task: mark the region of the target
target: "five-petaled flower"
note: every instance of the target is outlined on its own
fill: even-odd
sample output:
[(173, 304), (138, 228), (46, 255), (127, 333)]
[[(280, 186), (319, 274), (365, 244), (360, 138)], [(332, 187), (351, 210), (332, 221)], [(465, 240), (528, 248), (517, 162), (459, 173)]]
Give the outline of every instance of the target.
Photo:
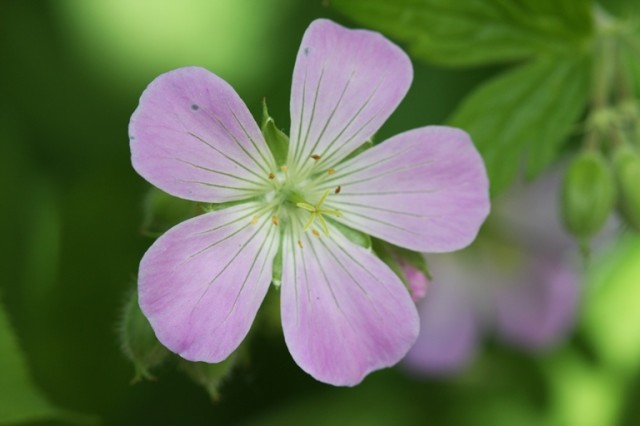
[(367, 141), (395, 109), (408, 90), (412, 77), (411, 62), (402, 50), (377, 33), (363, 30), (348, 30), (328, 20), (317, 20), (306, 30), (297, 58), (292, 82), (290, 143), (286, 160), (279, 165), (244, 103), (226, 82), (204, 69), (190, 66), (158, 76), (144, 92), (129, 125), (133, 167), (152, 184), (175, 196), (204, 203), (232, 203), (174, 226), (151, 246), (139, 265), (139, 303), (160, 341), (169, 349), (192, 361), (220, 362), (230, 355), (244, 339), (271, 283), (274, 269), (281, 269), (281, 316), (286, 343), (297, 364), (317, 380), (337, 385), (357, 385), (368, 372), (399, 362), (414, 342), (420, 328), (416, 308), (400, 279), (369, 249), (350, 241), (345, 226), (415, 251), (447, 252), (470, 244), (489, 211), (488, 184), (483, 163), (466, 132), (446, 127), (426, 127), (403, 133), (348, 159), (349, 155)]

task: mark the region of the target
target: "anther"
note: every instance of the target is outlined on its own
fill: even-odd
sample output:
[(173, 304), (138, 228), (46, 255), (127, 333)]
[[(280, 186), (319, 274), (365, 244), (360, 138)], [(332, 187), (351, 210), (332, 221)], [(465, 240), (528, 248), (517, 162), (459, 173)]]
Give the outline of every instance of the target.
[(272, 218), (272, 223), (277, 226), (279, 223), (279, 219), (277, 215), (274, 215)]
[(274, 177), (276, 177), (274, 173), (270, 172), (268, 175), (268, 179), (272, 180), (276, 178)]
[(315, 229), (312, 229), (312, 234), (317, 237), (320, 237), (320, 233)]
[(282, 172), (286, 172), (285, 173), (289, 171), (287, 170), (289, 170), (287, 165), (282, 165), (280, 168)]
[(312, 156), (311, 154), (311, 158), (314, 160), (318, 161), (321, 157), (321, 156), (317, 154), (313, 154)]
[(336, 170), (332, 168), (329, 168), (327, 171), (328, 176), (329, 175), (332, 175), (336, 173)]
[(334, 193), (335, 194), (339, 194), (341, 191), (341, 186), (339, 185), (335, 188)]
[(251, 223), (255, 225), (256, 223), (257, 225), (258, 220), (258, 216), (254, 216), (251, 221)]
[(298, 240), (298, 244), (301, 249), (303, 248), (303, 244), (301, 240)]

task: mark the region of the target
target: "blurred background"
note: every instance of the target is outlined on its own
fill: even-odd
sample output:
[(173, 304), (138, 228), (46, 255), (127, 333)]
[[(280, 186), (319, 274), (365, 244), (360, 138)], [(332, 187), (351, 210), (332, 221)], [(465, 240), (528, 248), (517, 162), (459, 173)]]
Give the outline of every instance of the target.
[[(139, 261), (152, 239), (141, 234), (143, 199), (150, 186), (131, 169), (127, 124), (145, 86), (161, 73), (183, 66), (200, 65), (220, 75), (235, 88), (256, 118), (264, 96), (279, 127), (288, 128), (290, 78), (300, 40), (310, 21), (322, 16), (351, 27), (357, 25), (322, 1), (268, 0), (135, 0), (85, 1), (59, 0), (38, 2), (0, 1), (0, 267), (0, 303), (6, 314), (0, 316), (0, 424), (198, 425), (202, 424), (307, 425), (589, 425), (640, 424), (640, 242), (634, 234), (614, 231), (588, 265), (576, 257), (570, 259), (581, 279), (561, 311), (571, 311), (551, 343), (542, 347), (514, 344), (514, 332), (500, 333), (499, 320), (477, 320), (487, 308), (450, 308), (471, 310), (476, 330), (471, 345), (449, 369), (429, 368), (410, 362), (371, 375), (356, 389), (339, 389), (316, 382), (296, 366), (277, 332), (257, 332), (250, 344), (248, 361), (238, 366), (222, 384), (217, 401), (169, 361), (154, 371), (157, 380), (131, 383), (135, 371), (118, 346), (118, 320), (133, 286)], [(414, 59), (415, 79), (408, 96), (378, 135), (378, 140), (415, 127), (443, 123), (468, 92), (501, 69), (495, 66), (448, 70)], [(465, 265), (502, 254), (485, 245), (466, 254)], [(456, 266), (434, 258), (434, 271), (446, 277)], [(508, 195), (502, 203), (504, 213), (510, 210)], [(555, 214), (554, 196), (545, 205)], [(467, 294), (488, 293), (477, 286)], [(465, 276), (472, 281), (484, 272)], [(521, 222), (529, 221), (526, 208)]]

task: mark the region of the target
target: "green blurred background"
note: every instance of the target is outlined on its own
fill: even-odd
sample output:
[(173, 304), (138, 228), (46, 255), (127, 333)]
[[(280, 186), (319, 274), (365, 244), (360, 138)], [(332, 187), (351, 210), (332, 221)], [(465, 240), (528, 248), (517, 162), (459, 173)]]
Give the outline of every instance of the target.
[[(142, 201), (149, 186), (130, 166), (127, 130), (129, 118), (144, 87), (160, 73), (182, 66), (200, 65), (224, 77), (238, 92), (257, 118), (263, 96), (279, 126), (287, 129), (290, 79), (301, 35), (314, 18), (327, 17), (349, 26), (353, 24), (317, 1), (273, 0), (119, 0), (87, 1), (62, 0), (56, 1), (0, 1), (0, 225), (1, 300), (20, 345), (33, 384), (52, 405), (90, 416), (74, 418), (81, 424), (97, 421), (109, 425), (289, 424), (334, 425), (517, 425), (526, 424), (583, 425), (640, 424), (640, 306), (640, 252), (637, 237), (627, 237), (591, 269), (579, 331), (555, 352), (536, 358), (489, 343), (477, 361), (463, 374), (448, 380), (415, 378), (400, 368), (374, 373), (355, 389), (337, 389), (314, 381), (294, 364), (281, 337), (259, 332), (250, 347), (250, 362), (237, 369), (223, 387), (220, 400), (212, 403), (207, 393), (169, 363), (157, 370), (158, 381), (130, 384), (134, 370), (118, 349), (117, 321), (133, 281), (140, 258), (152, 240), (141, 235)], [(444, 70), (415, 61), (415, 81), (405, 101), (379, 134), (381, 138), (414, 127), (442, 123), (463, 96), (494, 69)], [(0, 392), (12, 392), (11, 383), (2, 384), (6, 372), (0, 371)], [(66, 424), (64, 420), (38, 420), (32, 424)], [(0, 394), (0, 421), (5, 400)]]

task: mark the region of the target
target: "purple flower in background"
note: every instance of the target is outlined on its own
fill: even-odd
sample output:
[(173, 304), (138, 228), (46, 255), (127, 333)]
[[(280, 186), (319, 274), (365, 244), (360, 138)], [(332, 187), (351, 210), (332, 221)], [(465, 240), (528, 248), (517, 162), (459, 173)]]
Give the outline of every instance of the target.
[(426, 127), (402, 133), (350, 159), (346, 157), (371, 137), (400, 103), (412, 80), (411, 62), (403, 51), (376, 32), (346, 29), (327, 20), (317, 20), (306, 30), (297, 58), (292, 82), (290, 142), (286, 161), (279, 165), (244, 103), (227, 83), (204, 69), (193, 67), (174, 70), (156, 78), (144, 92), (130, 123), (132, 162), (137, 172), (151, 183), (174, 196), (205, 203), (232, 203), (177, 225), (158, 239), (145, 254), (139, 269), (139, 303), (160, 341), (169, 349), (192, 361), (219, 362), (228, 357), (246, 336), (275, 273), (281, 269), (281, 314), (285, 341), (296, 363), (317, 380), (337, 385), (357, 385), (369, 371), (396, 364), (418, 337), (419, 323), (416, 308), (400, 279), (369, 250), (350, 241), (346, 226), (409, 249), (430, 252), (452, 251), (470, 244), (489, 211), (487, 180), (483, 164), (466, 132), (446, 127)]
[(579, 282), (575, 254), (575, 244), (562, 228), (555, 208), (559, 176), (554, 172), (529, 185), (519, 185), (494, 205), (493, 214), (486, 227), (486, 231), (471, 248), (455, 254), (427, 256), (433, 277), (427, 296), (419, 307), (421, 331), (416, 343), (405, 359), (405, 364), (418, 373), (446, 374), (458, 371), (472, 359), (482, 333), (493, 330), (506, 343), (528, 350), (541, 351), (558, 342), (570, 331), (575, 317), (579, 292)]

